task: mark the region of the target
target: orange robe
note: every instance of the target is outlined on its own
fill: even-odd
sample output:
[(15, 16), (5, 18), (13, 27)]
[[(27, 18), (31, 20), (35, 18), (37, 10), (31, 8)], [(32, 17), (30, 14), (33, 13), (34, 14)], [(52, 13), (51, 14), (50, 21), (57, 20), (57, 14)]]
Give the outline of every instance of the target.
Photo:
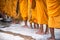
[(8, 16), (15, 18), (17, 18), (16, 8), (17, 4), (17, 0), (6, 0), (6, 12)]
[(27, 20), (28, 16), (28, 0), (19, 0), (21, 1), (19, 7), (20, 5), (20, 12), (23, 19), (23, 20)]
[(40, 24), (48, 24), (48, 19), (47, 12), (46, 1), (44, 0), (36, 0), (36, 4), (37, 12), (37, 23)]
[(36, 14), (37, 16), (36, 8), (35, 6), (35, 9), (32, 9), (32, 22), (37, 23), (37, 19)]
[(48, 24), (50, 28), (60, 28), (60, 0), (47, 0), (46, 3), (47, 1), (47, 5), (48, 15), (49, 17)]
[(5, 0), (0, 0), (0, 12), (5, 12), (6, 10), (5, 4), (6, 4)]
[(37, 16), (36, 18), (37, 13), (36, 10), (37, 12), (36, 7), (36, 1), (34, 0), (30, 0), (30, 5), (29, 3), (30, 9), (29, 7), (30, 11), (30, 14), (29, 12), (30, 16), (30, 23), (35, 22), (33, 23), (38, 23), (36, 22), (37, 20)]
[(17, 12), (18, 10), (18, 14), (17, 17), (18, 15), (17, 19), (20, 21), (21, 20), (22, 21), (23, 20), (20, 10), (21, 10), (20, 7), (20, 3), (24, 0), (18, 0), (18, 5), (17, 3), (18, 8)]
[(28, 21), (32, 22), (31, 21), (31, 10), (32, 0), (28, 0)]
[(0, 12), (5, 12), (6, 15), (14, 18), (15, 19), (18, 17), (16, 12), (17, 4), (17, 0), (0, 0)]
[(18, 17), (17, 14), (16, 9), (17, 11), (17, 1), (19, 0), (11, 0), (13, 1), (12, 4), (12, 17), (17, 18)]

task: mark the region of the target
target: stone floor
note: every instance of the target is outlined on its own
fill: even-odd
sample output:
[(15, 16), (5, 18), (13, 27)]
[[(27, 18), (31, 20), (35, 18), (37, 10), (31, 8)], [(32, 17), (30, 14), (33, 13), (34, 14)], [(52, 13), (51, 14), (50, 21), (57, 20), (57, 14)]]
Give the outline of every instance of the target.
[[(47, 38), (51, 36), (49, 35), (51, 34), (41, 35), (36, 34), (37, 29), (24, 28), (24, 26), (23, 28), (24, 22), (20, 23), (22, 24), (9, 24), (9, 27), (4, 27), (4, 24), (2, 28), (0, 25), (0, 40), (35, 40), (33, 39), (38, 40), (47, 40)], [(56, 37), (57, 40), (60, 40), (60, 29), (55, 29), (55, 33)], [(7, 22), (7, 24), (8, 24), (8, 23)], [(29, 26), (29, 23), (28, 24)], [(45, 29), (45, 26), (44, 27)], [(11, 37), (11, 35), (12, 35), (12, 36)]]
[(0, 40), (24, 40), (24, 38), (17, 36), (16, 36), (9, 34), (1, 32), (0, 33)]

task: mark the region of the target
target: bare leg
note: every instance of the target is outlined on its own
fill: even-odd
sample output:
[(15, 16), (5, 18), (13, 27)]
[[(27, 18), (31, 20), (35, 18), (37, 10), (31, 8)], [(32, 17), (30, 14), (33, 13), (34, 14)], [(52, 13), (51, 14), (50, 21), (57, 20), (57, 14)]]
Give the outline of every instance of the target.
[(43, 35), (44, 33), (43, 28), (43, 24), (40, 24), (40, 28), (38, 29), (37, 34)]
[(55, 28), (50, 28), (51, 36), (51, 37), (47, 39), (49, 40), (55, 40), (54, 29)]
[(21, 21), (17, 20), (17, 24), (20, 24), (20, 22)]
[(47, 24), (46, 27), (45, 34), (48, 34), (49, 33), (49, 29)]
[(34, 23), (34, 29), (36, 29), (36, 23)]
[(15, 24), (16, 22), (14, 18), (12, 22), (13, 23)]
[(20, 24), (21, 20), (20, 18), (17, 18), (17, 24)]
[(12, 20), (12, 23), (16, 24), (14, 23), (16, 23), (16, 19), (12, 17), (11, 16)]
[(18, 24), (20, 23), (20, 21), (15, 19), (13, 19), (13, 23)]
[(25, 23), (24, 27), (27, 28), (28, 28), (27, 21), (27, 20), (24, 21)]
[(30, 23), (30, 26), (33, 30), (32, 24), (33, 23)]
[(27, 22), (28, 18), (26, 16), (24, 21), (25, 23), (24, 27), (27, 28), (28, 28)]
[(39, 24), (37, 24), (37, 29), (39, 29)]

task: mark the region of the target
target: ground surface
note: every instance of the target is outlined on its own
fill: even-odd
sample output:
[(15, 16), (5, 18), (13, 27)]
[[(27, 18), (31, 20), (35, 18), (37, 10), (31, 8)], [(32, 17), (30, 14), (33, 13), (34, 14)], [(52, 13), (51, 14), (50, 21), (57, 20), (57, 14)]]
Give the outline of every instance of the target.
[[(41, 35), (36, 34), (37, 29), (24, 28), (24, 26), (23, 28), (24, 22), (20, 23), (22, 24), (10, 24), (10, 26), (5, 28), (0, 28), (0, 40), (35, 40), (33, 39), (40, 40), (48, 40), (46, 39), (51, 36), (49, 35), (51, 34)], [(60, 40), (60, 29), (55, 29), (55, 33), (56, 37), (57, 40)], [(4, 27), (2, 26), (0, 25), (0, 27)], [(28, 24), (29, 26), (29, 23)], [(45, 26), (44, 27), (45, 29)]]

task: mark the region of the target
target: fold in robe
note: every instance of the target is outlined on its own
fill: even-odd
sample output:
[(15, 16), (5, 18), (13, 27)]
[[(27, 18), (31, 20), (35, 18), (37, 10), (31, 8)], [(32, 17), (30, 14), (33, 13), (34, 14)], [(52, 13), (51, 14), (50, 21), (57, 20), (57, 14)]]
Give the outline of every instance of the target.
[(6, 1), (4, 0), (0, 0), (0, 11), (1, 13), (6, 11), (6, 6), (5, 8), (6, 4)]
[(40, 24), (48, 24), (48, 20), (47, 9), (46, 4), (46, 0), (36, 0), (36, 4), (37, 12), (37, 23)]
[(16, 8), (17, 6), (17, 0), (8, 0), (10, 1), (7, 0), (6, 4), (7, 2), (7, 11), (8, 13), (7, 14), (12, 17), (15, 18), (17, 18)]
[(47, 7), (49, 19), (48, 22), (49, 27), (54, 28), (60, 28), (60, 0), (48, 0), (46, 1), (47, 3)]
[(20, 12), (23, 19), (23, 20), (27, 20), (28, 16), (28, 0), (21, 0), (19, 7), (20, 5)]
[(37, 16), (36, 18), (37, 14), (36, 5), (36, 1), (34, 0), (31, 1), (31, 0), (30, 1), (31, 6), (30, 4), (31, 8), (30, 12), (31, 11), (30, 13), (31, 17), (30, 19), (30, 23), (35, 22), (33, 23), (37, 23)]

